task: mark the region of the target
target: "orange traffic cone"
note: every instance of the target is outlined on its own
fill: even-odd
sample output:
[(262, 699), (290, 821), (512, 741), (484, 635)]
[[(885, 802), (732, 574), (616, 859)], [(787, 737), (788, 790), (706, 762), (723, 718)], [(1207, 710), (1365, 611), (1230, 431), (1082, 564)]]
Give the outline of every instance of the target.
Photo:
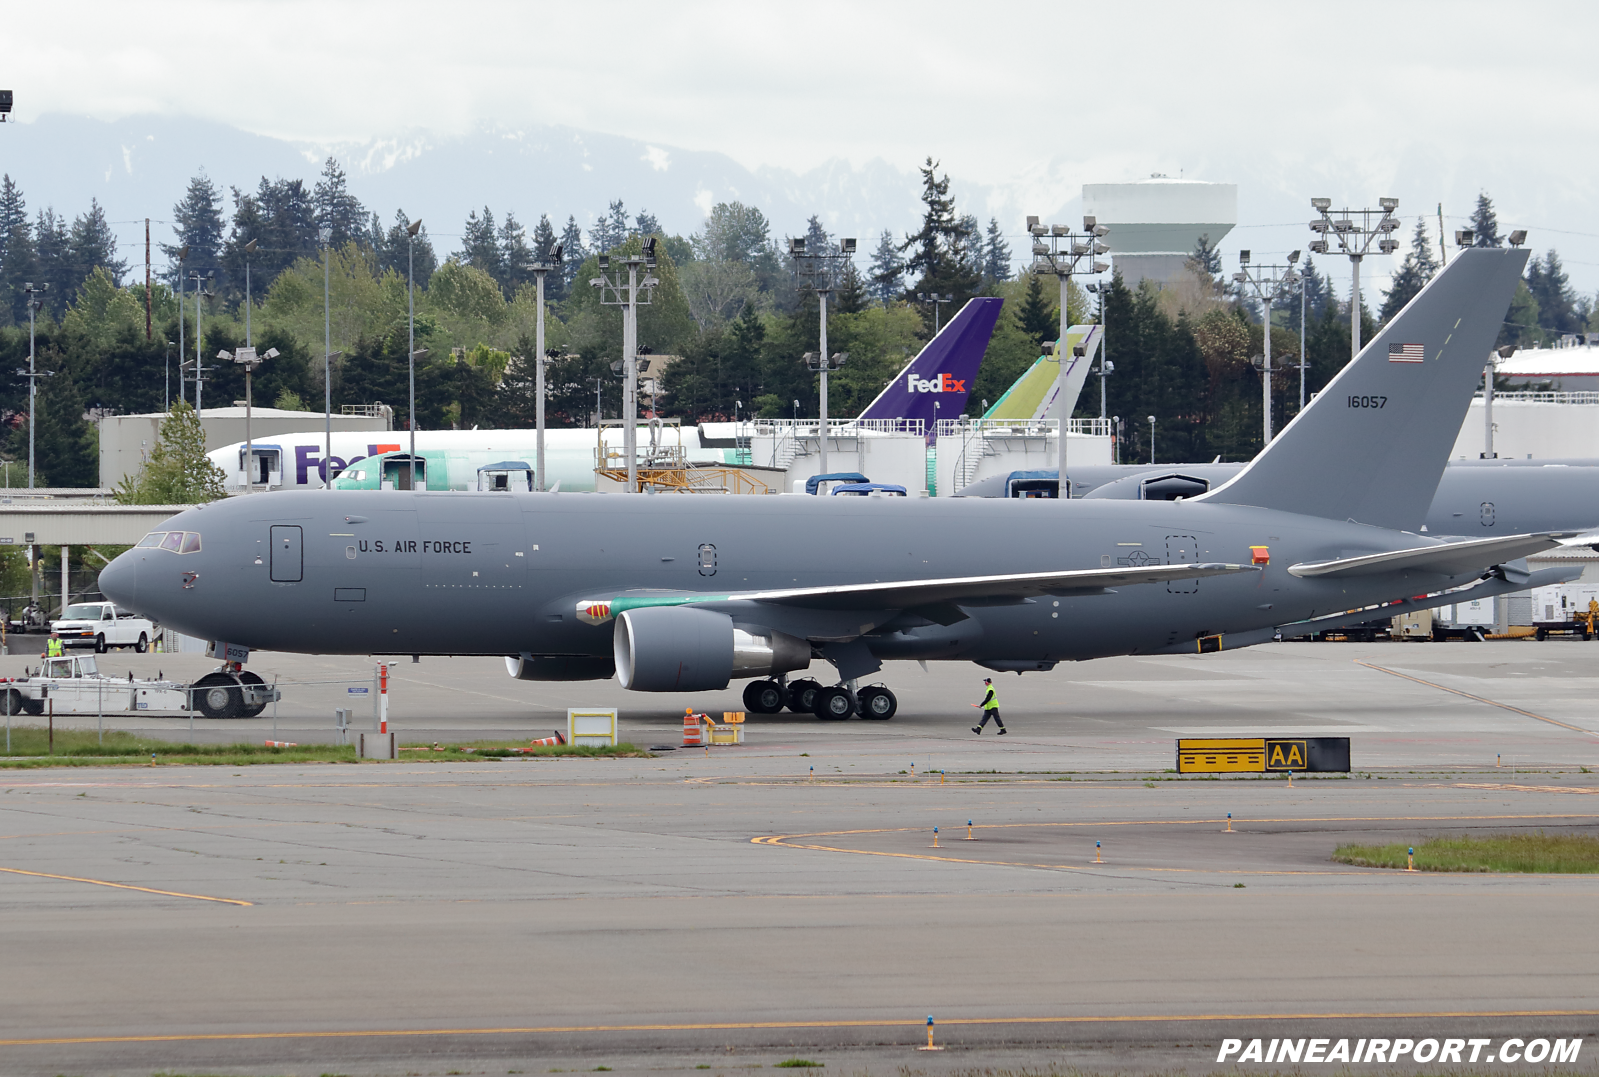
[(565, 738), (559, 731), (555, 731), (553, 736), (545, 738), (533, 740), (529, 743), (533, 746), (560, 746), (566, 744)]

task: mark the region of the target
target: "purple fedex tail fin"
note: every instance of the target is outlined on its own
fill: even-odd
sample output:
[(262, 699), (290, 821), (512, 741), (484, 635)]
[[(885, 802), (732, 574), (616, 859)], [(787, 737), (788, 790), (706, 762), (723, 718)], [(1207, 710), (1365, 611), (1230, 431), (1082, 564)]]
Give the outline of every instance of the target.
[(963, 412), (1003, 304), (1001, 298), (973, 297), (941, 330), (858, 417), (863, 420), (890, 419), (923, 419), (929, 436), (934, 433), (935, 419), (957, 419)]

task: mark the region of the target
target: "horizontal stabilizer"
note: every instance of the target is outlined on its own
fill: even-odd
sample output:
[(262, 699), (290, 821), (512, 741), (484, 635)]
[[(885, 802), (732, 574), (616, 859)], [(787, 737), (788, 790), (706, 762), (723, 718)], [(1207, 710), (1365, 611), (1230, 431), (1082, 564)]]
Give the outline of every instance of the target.
[(1303, 578), (1332, 578), (1376, 575), (1405, 571), (1423, 571), (1452, 576), (1478, 574), (1495, 565), (1559, 546), (1561, 540), (1572, 533), (1552, 532), (1462, 541), (1320, 562), (1301, 563), (1288, 567), (1289, 574)]

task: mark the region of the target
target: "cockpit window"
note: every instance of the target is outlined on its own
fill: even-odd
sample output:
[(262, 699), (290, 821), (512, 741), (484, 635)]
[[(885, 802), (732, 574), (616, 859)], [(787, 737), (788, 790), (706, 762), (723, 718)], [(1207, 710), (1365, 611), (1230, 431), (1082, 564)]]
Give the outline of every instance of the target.
[(160, 546), (167, 533), (165, 532), (152, 532), (143, 537), (136, 545), (141, 548), (150, 548)]
[(163, 538), (160, 544), (160, 548), (166, 550), (176, 553), (180, 551), (183, 542), (184, 534), (182, 531), (168, 532)]
[(201, 548), (201, 534), (193, 532), (185, 532), (183, 540), (182, 547), (180, 552), (184, 554), (200, 552)]

